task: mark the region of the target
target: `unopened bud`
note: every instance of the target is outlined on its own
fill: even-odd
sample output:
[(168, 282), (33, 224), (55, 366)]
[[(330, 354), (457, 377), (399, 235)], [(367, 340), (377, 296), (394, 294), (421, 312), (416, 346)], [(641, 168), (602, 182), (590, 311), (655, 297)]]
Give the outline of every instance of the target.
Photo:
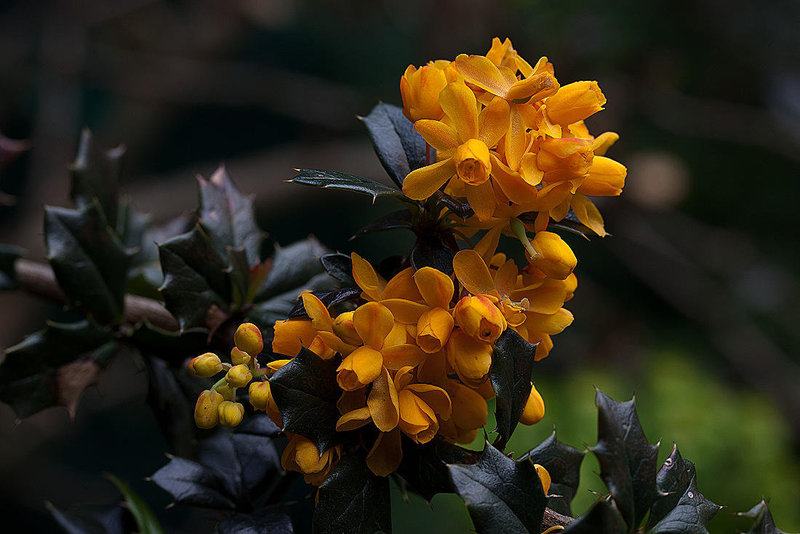
[(534, 266), (546, 274), (548, 277), (560, 280), (565, 280), (572, 272), (577, 264), (577, 259), (574, 253), (566, 242), (558, 235), (554, 233), (546, 231), (541, 231), (536, 233), (531, 243), (536, 255), (528, 258)]
[(483, 295), (470, 295), (462, 298), (456, 305), (453, 312), (455, 321), (464, 331), (475, 339), (489, 343), (495, 342), (507, 327), (507, 322), (502, 313), (493, 302)]
[(211, 390), (205, 390), (199, 396), (197, 400), (194, 413), (194, 417), (197, 427), (204, 429), (210, 429), (216, 426), (219, 421), (218, 408), (224, 400), (222, 395), (215, 391)]
[(251, 360), (251, 356), (247, 353), (243, 351), (236, 347), (231, 349), (231, 362), (235, 365), (248, 365)]
[(534, 386), (533, 385), (519, 422), (525, 425), (532, 425), (538, 423), (545, 416), (545, 408), (543, 400), (541, 396)]
[(230, 401), (235, 400), (234, 397), (235, 393), (233, 388), (226, 384), (215, 387), (216, 391), (223, 396), (224, 400), (228, 400)]
[(270, 395), (270, 382), (260, 381), (251, 383), (249, 389), (249, 401), (255, 409), (265, 411)]
[(218, 405), (218, 416), (220, 424), (227, 427), (233, 427), (238, 425), (242, 421), (244, 414), (244, 406), (240, 403), (228, 401), (224, 401)]
[(539, 464), (533, 464), (536, 470), (542, 485), (543, 490), (545, 495), (547, 495), (549, 491), (551, 483), (551, 477), (549, 473), (545, 467)]
[(555, 95), (549, 97), (545, 103), (548, 116), (553, 123), (566, 125), (580, 121), (603, 109), (606, 99), (596, 81), (579, 81), (561, 87)]
[(340, 313), (333, 321), (333, 332), (346, 343), (357, 346), (362, 344), (362, 340), (356, 331), (353, 321), (354, 312), (352, 311)]
[(234, 335), (234, 342), (236, 347), (255, 358), (263, 349), (263, 340), (261, 332), (257, 326), (251, 323), (242, 323), (237, 329)]
[(188, 368), (192, 375), (199, 377), (211, 377), (222, 371), (222, 363), (219, 357), (212, 353), (206, 353), (192, 359), (188, 364)]
[(252, 375), (249, 368), (245, 365), (240, 364), (229, 369), (225, 377), (226, 382), (233, 387), (245, 387), (252, 379)]

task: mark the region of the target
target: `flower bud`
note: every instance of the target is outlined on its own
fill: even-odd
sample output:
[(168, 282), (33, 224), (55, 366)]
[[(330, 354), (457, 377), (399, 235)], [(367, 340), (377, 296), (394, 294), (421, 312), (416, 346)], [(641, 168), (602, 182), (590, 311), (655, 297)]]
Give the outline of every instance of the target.
[(585, 119), (603, 109), (606, 99), (596, 81), (579, 81), (561, 87), (558, 92), (546, 100), (546, 110), (549, 118), (554, 124), (568, 125)]
[(454, 324), (454, 320), (452, 316), (449, 312), (442, 308), (436, 307), (422, 314), (418, 320), (416, 341), (418, 346), (426, 353), (433, 353), (437, 352), (443, 348), (447, 342), (453, 329)]
[(215, 389), (219, 394), (223, 396), (223, 399), (231, 401), (235, 400), (234, 398), (235, 394), (234, 389), (230, 386), (226, 384), (222, 384), (224, 385), (217, 386)]
[(441, 119), (444, 113), (439, 103), (439, 94), (448, 82), (445, 70), (436, 64), (429, 64), (419, 68), (409, 65), (400, 81), (400, 88), (405, 116), (412, 122), (422, 119)]
[(231, 349), (231, 362), (235, 365), (249, 365), (251, 360), (251, 356), (245, 352), (241, 350), (236, 347)]
[(351, 311), (340, 313), (333, 321), (333, 332), (346, 343), (357, 346), (362, 344), (362, 340), (356, 331), (353, 320), (354, 311)]
[(226, 382), (232, 387), (245, 387), (252, 379), (252, 375), (249, 368), (245, 365), (240, 364), (229, 369), (225, 377)]
[(194, 418), (197, 428), (210, 429), (216, 426), (219, 421), (218, 408), (224, 400), (222, 395), (215, 391), (211, 390), (205, 390), (199, 396), (196, 403), (194, 414)]
[(533, 464), (536, 470), (542, 485), (543, 490), (545, 495), (547, 495), (549, 491), (551, 483), (551, 477), (549, 473), (545, 467), (539, 464)]
[(612, 159), (601, 156), (595, 156), (592, 164), (584, 181), (576, 192), (589, 196), (619, 196), (624, 186), (627, 173), (626, 167)]
[(483, 141), (476, 139), (470, 139), (458, 147), (453, 157), (456, 168), (456, 172), (460, 179), (466, 183), (472, 185), (480, 185), (486, 182), (489, 178), (491, 170), (490, 151)]
[(498, 339), (507, 326), (507, 322), (501, 311), (495, 306), (493, 302), (483, 295), (469, 295), (462, 298), (456, 305), (453, 312), (456, 323), (468, 334), (477, 340), (492, 343)]
[(218, 405), (218, 416), (220, 424), (227, 427), (234, 427), (241, 423), (244, 415), (244, 407), (241, 403), (228, 401), (224, 401)]
[(545, 416), (545, 408), (543, 400), (541, 396), (532, 383), (532, 388), (520, 419), (520, 423), (526, 425), (532, 425), (538, 423)]
[(237, 329), (234, 335), (234, 342), (236, 347), (255, 358), (263, 349), (263, 340), (261, 332), (257, 326), (251, 323), (242, 323)]
[(571, 249), (563, 239), (558, 235), (554, 233), (546, 231), (539, 231), (531, 241), (531, 245), (537, 254), (534, 258), (528, 258), (534, 266), (543, 272), (549, 277), (559, 280), (565, 280), (572, 272), (577, 264), (577, 258)]
[(220, 358), (216, 355), (212, 353), (205, 353), (194, 358), (189, 362), (188, 367), (191, 374), (198, 377), (211, 377), (222, 371), (222, 364)]
[(536, 162), (539, 169), (546, 173), (563, 173), (567, 179), (572, 177), (585, 175), (591, 166), (593, 160), (592, 141), (586, 139), (568, 138), (547, 139), (541, 143)]
[(255, 409), (265, 411), (270, 394), (270, 383), (263, 381), (251, 383), (249, 387), (249, 401)]

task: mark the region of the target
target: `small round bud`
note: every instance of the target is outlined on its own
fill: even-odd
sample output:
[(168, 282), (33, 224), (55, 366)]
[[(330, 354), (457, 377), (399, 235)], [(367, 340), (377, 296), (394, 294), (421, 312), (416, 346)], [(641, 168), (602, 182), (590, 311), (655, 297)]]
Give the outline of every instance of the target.
[(532, 384), (532, 388), (520, 419), (520, 423), (526, 425), (532, 425), (538, 423), (545, 416), (545, 409), (544, 402), (541, 396), (534, 386)]
[(351, 311), (340, 313), (333, 321), (333, 332), (346, 343), (357, 346), (363, 343), (356, 330), (353, 321), (354, 312)]
[(251, 360), (251, 356), (247, 353), (241, 350), (234, 346), (231, 351), (231, 360), (234, 365), (249, 365)]
[(468, 334), (477, 340), (493, 344), (507, 328), (507, 322), (502, 313), (492, 301), (482, 295), (469, 295), (462, 298), (456, 305), (453, 312), (456, 323)]
[(223, 396), (224, 400), (228, 400), (230, 401), (234, 400), (234, 390), (229, 385), (225, 384), (219, 386), (215, 388), (217, 392)]
[(234, 427), (241, 423), (244, 415), (244, 406), (240, 403), (228, 401), (224, 401), (218, 405), (218, 416), (220, 424), (227, 427)]
[(257, 410), (265, 411), (270, 395), (270, 382), (260, 381), (251, 383), (249, 389), (249, 400), (252, 406)]
[(554, 233), (546, 231), (541, 231), (536, 233), (533, 239), (530, 243), (537, 255), (533, 257), (528, 257), (529, 261), (537, 268), (543, 272), (549, 277), (559, 280), (565, 280), (572, 272), (577, 264), (577, 258), (567, 243), (558, 235)]
[(261, 332), (257, 326), (251, 323), (242, 323), (237, 329), (234, 335), (234, 342), (236, 347), (254, 357), (258, 355), (263, 349), (263, 340)]
[(229, 369), (225, 377), (226, 382), (232, 387), (245, 387), (252, 379), (252, 375), (249, 368), (245, 365), (236, 365)]
[(222, 371), (222, 363), (219, 357), (212, 353), (205, 353), (194, 358), (189, 362), (188, 367), (189, 371), (195, 376), (200, 377), (211, 377)]
[(222, 395), (215, 391), (211, 390), (205, 390), (199, 396), (196, 403), (194, 415), (195, 422), (198, 427), (204, 429), (210, 429), (216, 426), (219, 421), (218, 408), (224, 400)]

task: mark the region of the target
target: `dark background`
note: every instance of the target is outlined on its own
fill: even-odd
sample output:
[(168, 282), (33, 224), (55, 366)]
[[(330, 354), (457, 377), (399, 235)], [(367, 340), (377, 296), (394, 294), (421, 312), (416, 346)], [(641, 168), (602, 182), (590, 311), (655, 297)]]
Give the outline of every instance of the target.
[[(608, 99), (607, 109), (588, 121), (593, 134), (614, 129), (622, 138), (609, 154), (629, 167), (628, 182), (622, 198), (600, 203), (612, 237), (587, 243), (568, 237), (579, 258), (577, 297), (568, 305), (577, 318), (537, 369), (536, 382), (549, 411), (539, 426), (519, 430), (511, 446), (522, 453), (558, 427), (560, 439), (580, 448), (596, 440), (592, 384), (621, 400), (636, 392), (645, 430), (652, 441), (662, 439), (662, 459), (676, 440), (684, 456), (697, 462), (700, 489), (712, 500), (728, 506), (711, 525), (722, 533), (739, 524), (730, 513), (746, 510), (766, 494), (781, 529), (800, 531), (800, 398), (797, 216), (800, 140), (800, 4), (793, 1), (595, 2), (502, 0), (223, 1), (89, 0), (80, 2), (6, 1), (0, 6), (0, 131), (10, 138), (29, 140), (33, 148), (0, 175), (0, 190), (17, 197), (13, 206), (0, 205), (0, 241), (25, 247), (32, 258), (43, 258), (42, 205), (67, 205), (67, 165), (74, 156), (81, 128), (88, 125), (104, 146), (126, 145), (124, 189), (138, 207), (163, 222), (196, 206), (194, 174), (208, 175), (223, 161), (241, 189), (255, 195), (260, 225), (284, 245), (312, 233), (332, 249), (357, 251), (374, 260), (409, 249), (410, 236), (397, 232), (350, 242), (346, 239), (365, 223), (395, 206), (390, 202), (285, 184), (293, 167), (328, 168), (385, 180), (356, 114), (366, 114), (378, 100), (400, 104), (398, 81), (406, 66), (465, 53), (485, 53), (493, 36), (510, 37), (518, 51), (531, 62), (546, 54), (554, 64), (559, 81), (597, 80)], [(33, 532), (54, 529), (43, 502), (64, 506), (81, 502), (111, 502), (116, 490), (100, 475), (109, 471), (130, 482), (150, 502), (169, 531), (211, 530), (210, 520), (179, 509), (163, 510), (169, 499), (142, 479), (164, 464), (164, 444), (144, 403), (145, 376), (124, 354), (82, 400), (75, 423), (57, 408), (17, 423), (9, 407), (0, 406), (0, 515), (21, 518)], [(396, 495), (395, 525), (398, 532), (471, 528), (456, 497), (438, 496), (432, 509), (414, 500), (407, 505)], [(9, 347), (40, 326), (54, 308), (19, 293), (0, 295), (0, 347)], [(603, 487), (587, 458), (575, 509), (582, 512)]]

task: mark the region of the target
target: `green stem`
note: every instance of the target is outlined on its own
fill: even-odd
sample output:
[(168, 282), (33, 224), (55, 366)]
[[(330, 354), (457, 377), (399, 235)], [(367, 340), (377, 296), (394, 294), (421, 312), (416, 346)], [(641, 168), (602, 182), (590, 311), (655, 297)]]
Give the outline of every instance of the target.
[(518, 218), (511, 218), (510, 223), (511, 229), (522, 244), (532, 259), (539, 257), (539, 253), (534, 249), (529, 240), (523, 223)]

